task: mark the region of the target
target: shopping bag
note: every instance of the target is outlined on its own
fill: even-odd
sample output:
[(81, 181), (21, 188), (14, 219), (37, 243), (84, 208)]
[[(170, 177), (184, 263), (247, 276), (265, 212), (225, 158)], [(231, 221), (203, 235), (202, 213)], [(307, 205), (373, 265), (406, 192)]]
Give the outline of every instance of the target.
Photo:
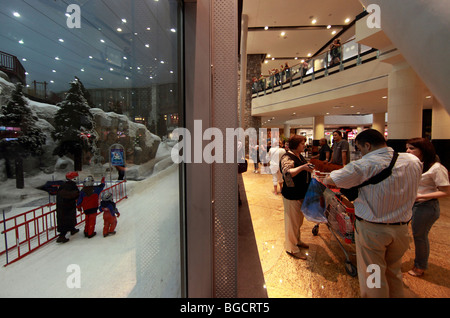
[(326, 189), (325, 185), (313, 178), (310, 183), (302, 203), (301, 210), (306, 219), (311, 222), (320, 223), (326, 223), (327, 219), (325, 216), (325, 212), (327, 205), (328, 200), (324, 197), (324, 193)]

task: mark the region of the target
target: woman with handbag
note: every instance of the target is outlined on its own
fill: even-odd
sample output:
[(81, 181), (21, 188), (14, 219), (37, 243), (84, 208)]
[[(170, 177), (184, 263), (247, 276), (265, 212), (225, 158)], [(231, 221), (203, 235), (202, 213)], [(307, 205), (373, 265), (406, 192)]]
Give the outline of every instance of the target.
[(301, 205), (307, 191), (310, 178), (310, 174), (314, 169), (308, 165), (306, 159), (300, 154), (304, 151), (306, 139), (304, 136), (294, 135), (289, 140), (289, 150), (281, 157), (280, 164), (280, 168), (283, 178), (283, 185), (282, 190), (284, 210), (285, 232), (285, 249), (288, 254), (296, 258), (306, 260), (306, 257), (299, 248), (309, 248), (309, 246), (301, 241), (300, 234), (300, 228), (303, 223), (304, 216), (301, 210)]

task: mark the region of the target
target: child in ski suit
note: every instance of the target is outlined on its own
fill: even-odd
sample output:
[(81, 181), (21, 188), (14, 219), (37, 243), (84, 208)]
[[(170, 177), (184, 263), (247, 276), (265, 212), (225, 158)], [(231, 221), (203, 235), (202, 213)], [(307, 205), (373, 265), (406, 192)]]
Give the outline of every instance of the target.
[(116, 207), (116, 205), (113, 200), (111, 192), (104, 192), (102, 195), (102, 200), (100, 204), (100, 210), (103, 211), (104, 226), (103, 231), (103, 236), (106, 237), (109, 235), (112, 235), (116, 233), (115, 229), (117, 225), (117, 218), (120, 217), (120, 214)]
[(97, 213), (99, 206), (100, 194), (103, 190), (105, 186), (105, 176), (101, 180), (101, 184), (97, 186), (94, 186), (94, 179), (92, 176), (88, 176), (83, 183), (83, 188), (80, 193), (80, 195), (77, 202), (77, 206), (79, 211), (83, 210), (85, 215), (85, 224), (84, 235), (89, 238), (91, 238), (96, 235), (95, 229)]

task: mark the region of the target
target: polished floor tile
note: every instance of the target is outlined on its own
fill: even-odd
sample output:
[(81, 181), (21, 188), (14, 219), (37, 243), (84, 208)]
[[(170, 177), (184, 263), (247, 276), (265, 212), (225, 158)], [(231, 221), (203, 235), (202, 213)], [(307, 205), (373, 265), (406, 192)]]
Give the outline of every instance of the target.
[[(320, 224), (317, 237), (313, 235), (312, 230), (315, 224), (305, 219), (301, 231), (302, 240), (310, 245), (310, 249), (304, 250), (307, 255), (307, 261), (295, 259), (284, 252), (284, 217), (282, 196), (273, 194), (272, 176), (268, 174), (255, 173), (249, 169), (246, 173), (242, 174), (245, 191), (245, 200), (244, 204), (248, 204), (261, 266), (264, 277), (264, 287), (269, 298), (356, 298), (360, 297), (359, 286), (357, 277), (352, 277), (346, 272), (345, 265), (346, 257), (341, 246), (326, 225)], [(450, 260), (449, 256), (450, 246), (450, 198), (441, 199), (441, 216), (431, 230), (430, 236), (431, 253), (429, 261), (429, 268), (422, 278), (411, 277), (407, 272), (413, 267), (414, 253), (414, 244), (411, 237), (410, 249), (404, 255), (402, 265), (406, 296), (422, 298), (433, 297), (450, 297)], [(354, 244), (347, 244), (342, 239), (338, 238), (352, 263), (356, 265), (356, 261)]]

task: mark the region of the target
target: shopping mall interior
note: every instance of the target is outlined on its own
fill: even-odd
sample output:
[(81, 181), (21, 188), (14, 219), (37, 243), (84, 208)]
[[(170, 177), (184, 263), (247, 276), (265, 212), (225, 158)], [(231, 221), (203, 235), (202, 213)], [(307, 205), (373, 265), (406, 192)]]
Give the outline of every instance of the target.
[[(1, 1), (0, 12), (0, 208), (2, 232), (0, 238), (0, 285), (10, 287), (0, 291), (2, 297), (264, 298), (360, 298), (360, 288), (355, 267), (355, 245), (351, 237), (342, 237), (329, 226), (305, 219), (301, 228), (302, 238), (309, 246), (305, 260), (292, 257), (284, 249), (284, 212), (282, 195), (273, 193), (272, 176), (264, 163), (254, 163), (246, 138), (244, 149), (248, 162), (247, 171), (239, 174), (235, 163), (224, 159), (228, 151), (237, 152), (238, 142), (220, 146), (219, 132), (256, 129), (258, 142), (285, 140), (294, 134), (306, 137), (305, 159), (310, 160), (317, 154), (322, 137), (332, 147), (334, 130), (339, 130), (348, 141), (351, 161), (361, 157), (353, 139), (361, 132), (371, 127), (385, 135), (389, 147), (405, 153), (407, 139), (420, 136), (431, 140), (442, 165), (450, 171), (450, 91), (448, 87), (450, 41), (450, 3), (440, 0), (317, 0), (219, 0), (82, 0), (64, 1), (31, 0)], [(120, 215), (116, 235), (87, 238), (77, 233), (62, 245), (54, 242), (58, 234), (54, 225), (41, 230), (41, 218), (56, 218), (56, 193), (45, 187), (58, 185), (71, 170), (77, 170), (80, 190), (86, 177), (93, 175), (97, 184), (106, 176), (106, 187), (115, 194)], [(401, 265), (406, 298), (450, 298), (450, 240), (447, 234), (450, 224), (450, 197), (440, 198), (440, 217), (431, 229), (429, 268), (421, 278), (407, 274), (414, 265), (414, 245), (412, 239)], [(28, 130), (7, 116), (25, 105), (44, 144), (33, 143), (36, 152), (19, 152), (14, 145)], [(75, 265), (82, 271), (81, 288), (67, 287), (68, 266)], [(73, 126), (71, 108), (88, 110), (81, 121), (86, 125)], [(180, 151), (180, 127), (193, 136), (183, 135), (183, 145), (193, 145)], [(193, 156), (190, 162), (174, 162), (180, 153)], [(84, 228), (84, 217), (80, 211), (77, 228)], [(76, 146), (63, 148), (64, 136)], [(103, 221), (99, 216), (96, 231), (102, 233)], [(208, 149), (216, 161), (205, 161)], [(105, 269), (114, 273), (115, 280), (104, 274)], [(57, 123), (62, 115), (68, 116), (63, 125)], [(76, 137), (66, 137), (65, 132), (74, 130)], [(117, 164), (111, 159), (114, 153), (121, 161)], [(35, 222), (32, 232), (24, 226)], [(74, 89), (79, 102), (72, 102)]]

